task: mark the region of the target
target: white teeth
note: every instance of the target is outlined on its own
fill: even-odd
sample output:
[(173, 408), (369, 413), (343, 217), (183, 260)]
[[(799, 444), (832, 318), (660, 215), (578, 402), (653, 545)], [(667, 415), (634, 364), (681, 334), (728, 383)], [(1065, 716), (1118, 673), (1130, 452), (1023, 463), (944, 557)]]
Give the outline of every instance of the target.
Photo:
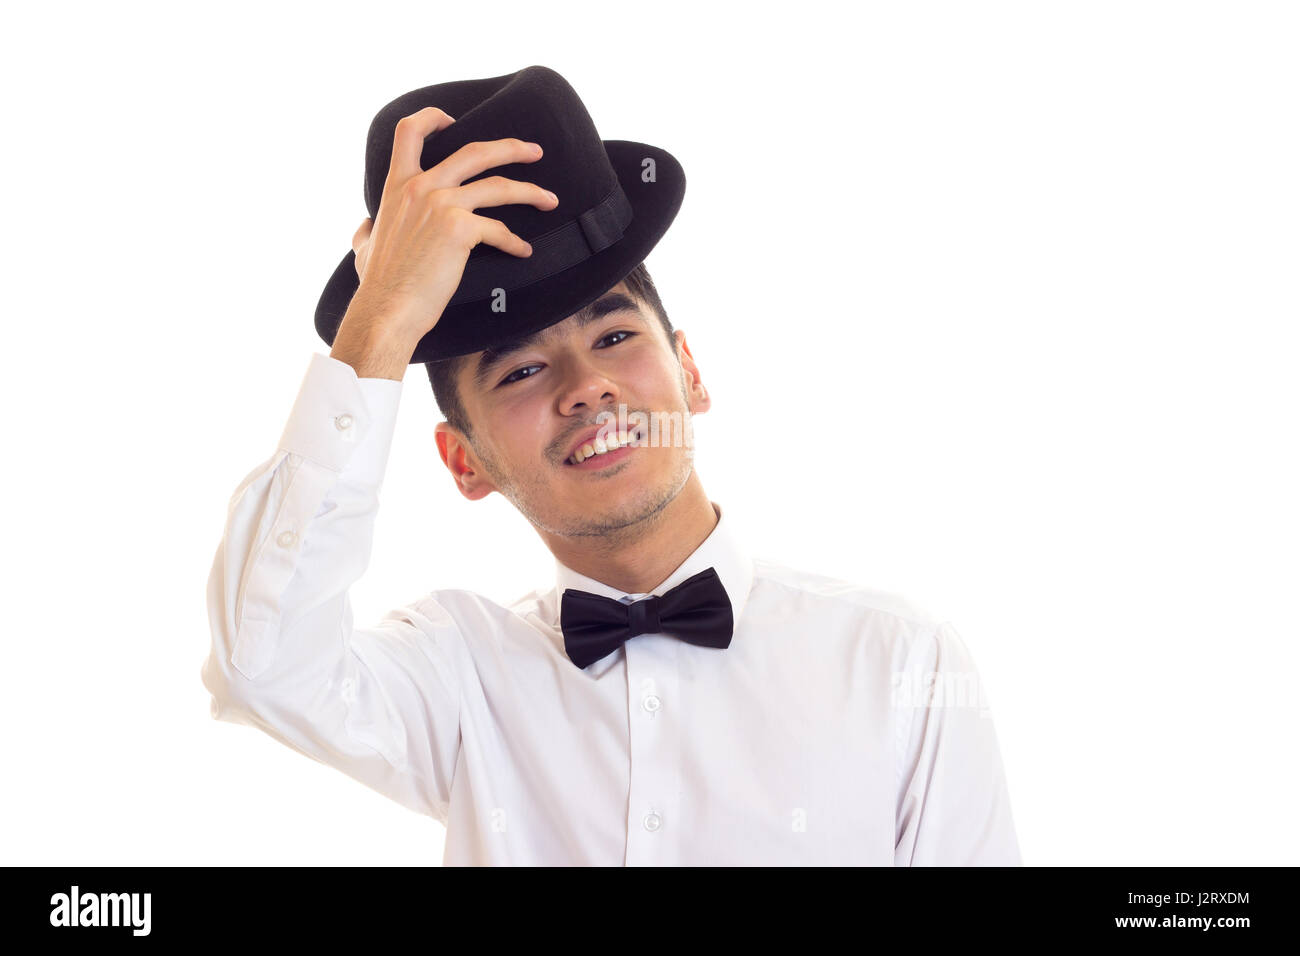
[(598, 437), (585, 444), (573, 453), (569, 460), (574, 464), (578, 464), (594, 455), (607, 453), (629, 444), (637, 437), (638, 433), (634, 430), (630, 432), (626, 432), (608, 435), (604, 440)]

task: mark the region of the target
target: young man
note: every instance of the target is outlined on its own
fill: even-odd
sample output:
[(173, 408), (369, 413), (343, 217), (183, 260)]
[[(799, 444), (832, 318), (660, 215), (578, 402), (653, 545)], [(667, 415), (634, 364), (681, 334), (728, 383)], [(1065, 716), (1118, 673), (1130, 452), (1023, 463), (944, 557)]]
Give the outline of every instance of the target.
[[(676, 865), (685, 864), (1018, 865), (1020, 858), (997, 741), (967, 648), (950, 625), (897, 598), (750, 556), (730, 516), (705, 493), (680, 428), (710, 403), (684, 334), (673, 329), (642, 263), (679, 208), (685, 179), (672, 156), (649, 145), (600, 140), (574, 91), (555, 72), (533, 66), (514, 75), (427, 88), (390, 103), (372, 125), (366, 184), (371, 213), (323, 295), (316, 321), (332, 352), (314, 356), (276, 453), (236, 489), (207, 591), (214, 646), (202, 672), (216, 718), (249, 724), (447, 826), (445, 864)], [(473, 500), (498, 491), (528, 519), (556, 558), (554, 582), (508, 604), (462, 590), (435, 590), (368, 627), (355, 626), (347, 593), (366, 567), (405, 368), (424, 360), (444, 416), (435, 441), (460, 493)]]

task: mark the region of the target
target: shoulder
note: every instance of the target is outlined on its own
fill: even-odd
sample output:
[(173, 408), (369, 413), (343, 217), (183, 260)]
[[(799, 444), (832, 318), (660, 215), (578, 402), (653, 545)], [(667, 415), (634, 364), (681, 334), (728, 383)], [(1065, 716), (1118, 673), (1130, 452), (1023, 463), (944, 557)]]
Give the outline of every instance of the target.
[(796, 568), (768, 558), (755, 556), (753, 560), (754, 578), (754, 596), (803, 607), (815, 606), (820, 609), (894, 624), (910, 635), (933, 635), (944, 619), (929, 603), (908, 592), (852, 582), (835, 576)]
[(754, 557), (754, 588), (749, 599), (760, 619), (788, 628), (791, 632), (808, 631), (822, 644), (838, 635), (875, 650), (885, 649), (891, 674), (922, 681), (939, 672), (966, 687), (971, 680), (978, 681), (978, 669), (969, 646), (948, 617), (938, 612), (932, 604), (904, 591), (867, 586), (830, 575), (798, 569), (773, 560)]

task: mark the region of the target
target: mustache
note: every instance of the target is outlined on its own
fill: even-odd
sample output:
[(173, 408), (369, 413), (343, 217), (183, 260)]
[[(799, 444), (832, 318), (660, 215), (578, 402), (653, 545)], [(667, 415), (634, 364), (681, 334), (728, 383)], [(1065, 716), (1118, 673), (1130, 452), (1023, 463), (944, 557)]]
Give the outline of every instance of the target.
[[(614, 411), (603, 411), (590, 421), (585, 421), (569, 430), (565, 435), (555, 440), (551, 445), (551, 456), (562, 458), (566, 456), (577, 436), (592, 428), (598, 429), (616, 427), (618, 420), (618, 413)], [(643, 416), (638, 420), (645, 421), (650, 419), (650, 412), (638, 409), (628, 409), (625, 414), (630, 423), (634, 421), (633, 415)]]

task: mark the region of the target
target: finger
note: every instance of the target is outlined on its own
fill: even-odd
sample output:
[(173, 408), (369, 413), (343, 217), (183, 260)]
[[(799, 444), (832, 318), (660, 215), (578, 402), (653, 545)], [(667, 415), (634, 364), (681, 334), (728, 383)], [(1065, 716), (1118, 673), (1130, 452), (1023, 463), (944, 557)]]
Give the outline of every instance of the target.
[(361, 249), (369, 240), (373, 225), (373, 220), (367, 218), (362, 223), (355, 233), (352, 240), (352, 246), (354, 253), (360, 253)]
[(530, 204), (542, 209), (551, 209), (558, 205), (558, 197), (553, 193), (534, 183), (516, 180), (501, 176), (493, 176), (452, 189), (453, 203), (469, 210), (511, 204)]
[(425, 140), (431, 133), (445, 128), (455, 122), (453, 118), (437, 107), (427, 107), (400, 119), (396, 125), (388, 181), (401, 184), (423, 171), (420, 160)]
[(533, 162), (542, 157), (541, 145), (514, 138), (505, 138), (491, 141), (477, 141), (466, 144), (423, 174), (435, 188), (450, 188), (459, 186), (467, 179), (495, 166), (519, 162)]
[(531, 245), (514, 233), (499, 220), (488, 217), (475, 215), (474, 218), (479, 225), (479, 240), (512, 255), (523, 257), (531, 255), (532, 249)]

